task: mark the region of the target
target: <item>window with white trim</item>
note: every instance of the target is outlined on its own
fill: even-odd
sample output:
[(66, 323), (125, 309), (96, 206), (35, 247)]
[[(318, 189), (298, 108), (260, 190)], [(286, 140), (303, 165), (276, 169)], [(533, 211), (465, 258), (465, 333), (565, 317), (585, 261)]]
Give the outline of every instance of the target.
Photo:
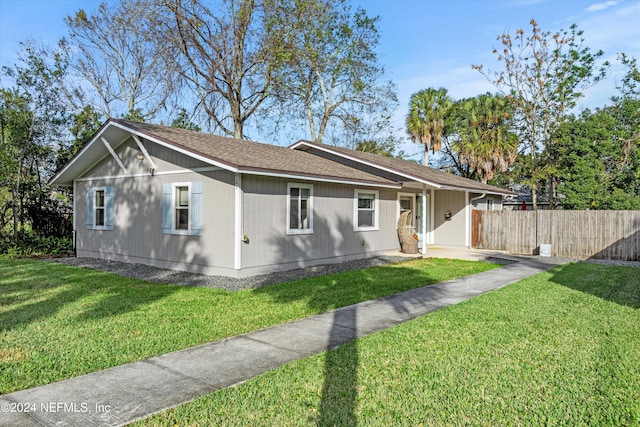
[(91, 187), (87, 189), (86, 202), (86, 217), (87, 229), (100, 230), (113, 230), (114, 216), (114, 186), (103, 186), (101, 187)]
[(94, 189), (94, 227), (105, 227), (105, 188)]
[(379, 194), (377, 190), (360, 190), (356, 189), (354, 192), (354, 231), (378, 230), (378, 204)]
[(287, 234), (308, 234), (313, 233), (313, 184), (288, 183), (287, 188)]
[(203, 182), (164, 183), (162, 193), (162, 232), (165, 234), (172, 234), (198, 236), (202, 236), (203, 232)]
[(190, 198), (190, 194), (189, 185), (174, 185), (174, 231), (189, 231), (190, 204), (189, 200)]
[(487, 197), (486, 204), (486, 209), (489, 210), (494, 210), (494, 198), (492, 197)]

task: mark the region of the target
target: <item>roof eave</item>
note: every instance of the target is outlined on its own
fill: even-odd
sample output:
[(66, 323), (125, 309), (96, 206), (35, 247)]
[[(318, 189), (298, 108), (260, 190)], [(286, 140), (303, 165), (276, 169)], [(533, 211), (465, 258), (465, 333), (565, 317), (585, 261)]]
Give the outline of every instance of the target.
[(389, 181), (384, 182), (380, 181), (358, 180), (335, 176), (320, 175), (300, 173), (296, 173), (288, 171), (273, 170), (253, 168), (241, 168), (238, 171), (239, 173), (263, 176), (270, 176), (324, 182), (327, 182), (374, 187), (398, 189), (403, 188), (400, 184)]
[(320, 146), (319, 144), (312, 143), (308, 141), (302, 140), (289, 146), (290, 149), (296, 149), (301, 146), (306, 146), (310, 148), (315, 148), (353, 161), (385, 171), (408, 179), (414, 181), (429, 185), (439, 189), (442, 188), (442, 185), (432, 181), (421, 178), (409, 173), (390, 168), (374, 163), (365, 161), (356, 157), (349, 156), (333, 150), (329, 147)]
[(442, 190), (465, 191), (501, 195), (513, 195), (517, 194), (507, 190), (501, 191), (497, 186), (495, 190), (489, 189), (476, 188), (465, 186), (460, 186), (440, 184), (414, 175), (410, 173), (387, 167), (360, 159), (359, 158), (346, 155), (338, 151), (332, 150), (331, 147), (321, 146), (318, 144), (305, 140), (301, 140), (289, 146), (290, 149), (296, 149), (303, 146), (314, 148), (369, 166), (395, 174), (419, 183), (429, 185)]

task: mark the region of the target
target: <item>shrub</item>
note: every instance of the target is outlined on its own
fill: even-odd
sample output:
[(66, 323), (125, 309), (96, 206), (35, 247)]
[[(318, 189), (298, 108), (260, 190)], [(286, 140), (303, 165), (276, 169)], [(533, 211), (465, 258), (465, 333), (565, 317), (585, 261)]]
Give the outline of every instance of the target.
[(72, 241), (71, 237), (42, 236), (31, 230), (23, 230), (18, 232), (17, 238), (15, 242), (6, 233), (0, 240), (0, 254), (9, 257), (39, 256), (46, 255), (55, 255), (72, 251)]

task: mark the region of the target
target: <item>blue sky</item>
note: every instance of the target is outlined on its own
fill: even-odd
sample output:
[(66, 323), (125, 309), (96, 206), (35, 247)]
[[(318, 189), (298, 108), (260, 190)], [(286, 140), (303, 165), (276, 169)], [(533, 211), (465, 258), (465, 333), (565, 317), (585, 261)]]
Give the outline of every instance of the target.
[[(398, 130), (402, 128), (410, 95), (418, 90), (430, 87), (445, 87), (456, 100), (495, 90), (481, 74), (471, 68), (471, 64), (482, 64), (490, 68), (498, 67), (491, 49), (497, 46), (496, 36), (506, 32), (513, 34), (519, 27), (528, 32), (530, 19), (535, 18), (543, 30), (556, 31), (575, 23), (584, 31), (585, 45), (596, 51), (602, 48), (607, 58), (614, 61), (618, 52), (623, 52), (640, 59), (640, 0), (474, 0), (353, 0), (351, 4), (365, 8), (369, 15), (380, 17), (379, 27), (381, 34), (380, 59), (387, 72), (387, 77), (397, 83), (400, 105), (393, 121)], [(88, 12), (95, 10), (100, 2), (92, 0), (0, 0), (0, 65), (13, 64), (19, 41), (32, 38), (53, 46), (65, 33), (63, 18), (83, 7)], [(588, 90), (578, 108), (592, 108), (606, 104), (621, 76), (620, 70), (614, 67), (611, 76), (604, 82)], [(403, 147), (406, 151), (419, 153), (419, 148), (408, 143)], [(288, 143), (309, 136), (296, 134)]]

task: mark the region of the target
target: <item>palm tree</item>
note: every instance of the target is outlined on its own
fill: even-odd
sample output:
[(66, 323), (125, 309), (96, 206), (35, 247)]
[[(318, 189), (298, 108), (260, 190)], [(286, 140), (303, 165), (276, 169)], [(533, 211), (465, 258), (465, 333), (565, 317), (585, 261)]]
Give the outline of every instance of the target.
[(453, 144), (462, 163), (469, 162), (470, 166), (475, 169), (484, 184), (493, 177), (497, 171), (505, 172), (515, 161), (517, 154), (518, 138), (510, 129), (513, 116), (512, 107), (506, 98), (488, 93), (459, 102), (456, 114), (458, 122), (458, 140)]
[(416, 92), (411, 96), (409, 104), (409, 112), (406, 119), (407, 131), (414, 143), (424, 144), (424, 157), (423, 164), (428, 166), (428, 160), (429, 150), (436, 151), (440, 150), (443, 137), (446, 137), (448, 132), (447, 117), (450, 109), (453, 103), (445, 88), (434, 89), (433, 87)]

